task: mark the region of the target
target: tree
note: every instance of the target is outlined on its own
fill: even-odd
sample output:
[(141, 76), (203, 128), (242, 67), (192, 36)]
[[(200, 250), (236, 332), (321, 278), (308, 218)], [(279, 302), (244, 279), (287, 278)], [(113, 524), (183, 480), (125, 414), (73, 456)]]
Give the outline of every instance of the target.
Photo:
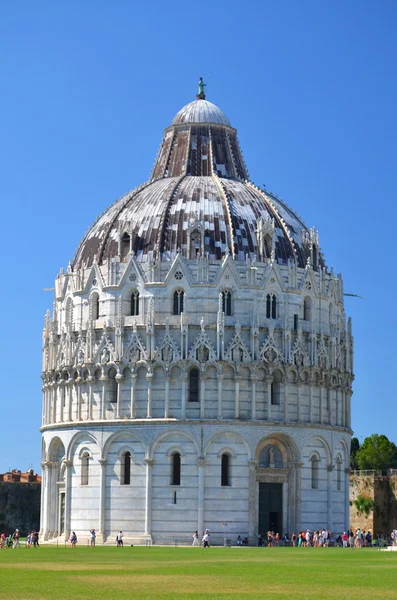
[(397, 468), (397, 448), (395, 444), (389, 441), (385, 435), (373, 434), (365, 439), (363, 443), (356, 453), (355, 456), (359, 469), (366, 470), (384, 470), (388, 468)]
[(358, 469), (357, 453), (360, 447), (360, 445), (359, 441), (357, 437), (353, 437), (351, 440), (351, 446), (350, 465), (351, 469), (356, 470)]

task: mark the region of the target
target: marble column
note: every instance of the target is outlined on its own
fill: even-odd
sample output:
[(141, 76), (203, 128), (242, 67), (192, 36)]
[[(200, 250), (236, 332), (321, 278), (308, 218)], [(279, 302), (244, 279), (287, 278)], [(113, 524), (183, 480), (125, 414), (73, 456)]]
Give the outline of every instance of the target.
[(328, 424), (333, 425), (332, 406), (332, 389), (328, 387), (327, 390), (327, 397), (328, 417)]
[(100, 475), (99, 498), (99, 517), (97, 537), (102, 543), (106, 541), (106, 528), (105, 524), (106, 510), (106, 466), (107, 460), (102, 458), (103, 459), (99, 459), (100, 469)]
[(301, 422), (301, 387), (299, 382), (298, 381), (296, 385), (297, 393), (297, 421), (298, 423)]
[(186, 418), (186, 398), (187, 384), (188, 378), (186, 374), (182, 374), (181, 383), (182, 387), (181, 392), (181, 418), (184, 419)]
[(200, 418), (205, 418), (205, 383), (206, 377), (204, 373), (201, 373), (200, 376)]
[(302, 483), (301, 482), (302, 474), (301, 470), (303, 466), (304, 462), (294, 462), (295, 478), (295, 528), (294, 526), (295, 531), (301, 531), (301, 487)]
[(288, 383), (287, 379), (285, 379), (284, 384), (284, 419), (287, 423), (289, 414), (288, 407)]
[(204, 528), (204, 505), (205, 483), (205, 458), (197, 458), (198, 472), (198, 515), (197, 528), (199, 536), (203, 534)]
[(57, 384), (53, 382), (52, 387), (52, 392), (51, 390), (52, 398), (52, 410), (51, 421), (52, 423), (56, 423), (56, 419), (57, 399)]
[(256, 387), (257, 377), (255, 376), (251, 376), (251, 383), (252, 387), (251, 394), (252, 392), (251, 401), (251, 416), (252, 420), (256, 420)]
[(146, 418), (152, 418), (151, 411), (152, 413), (152, 384), (153, 374), (151, 373), (147, 373), (146, 378), (148, 384), (147, 395), (147, 413)]
[(222, 411), (223, 381), (223, 375), (219, 374), (217, 378), (218, 380), (218, 398), (217, 413), (217, 417), (218, 419), (222, 419)]
[(65, 396), (66, 398), (65, 382), (62, 380), (60, 384), (60, 422), (63, 422), (64, 420)]
[(267, 386), (267, 420), (271, 422), (272, 415), (271, 406), (271, 402), (272, 378), (267, 377), (269, 378), (266, 378)]
[(77, 398), (77, 402), (76, 419), (79, 421), (83, 420), (82, 419), (81, 415), (82, 397), (82, 385), (83, 381), (82, 377), (78, 377), (76, 380)]
[(256, 469), (258, 465), (258, 461), (254, 460), (249, 460), (248, 463), (248, 539), (250, 545), (256, 545), (258, 533), (258, 509), (259, 487), (256, 478)]
[(313, 382), (310, 378), (308, 383), (309, 385), (309, 418), (308, 422), (311, 423), (312, 423), (313, 419), (313, 393), (312, 395)]
[(105, 421), (106, 417), (106, 398), (107, 384), (108, 378), (105, 376), (101, 376), (100, 380), (102, 381), (101, 405), (100, 408), (100, 419)]
[(44, 540), (48, 540), (48, 512), (50, 507), (48, 502), (49, 478), (49, 462), (44, 460), (41, 464), (42, 468), (42, 487), (41, 494), (42, 502), (41, 500), (40, 538)]
[(320, 385), (319, 390), (320, 394), (319, 399), (319, 423), (322, 424), (323, 422), (323, 414), (324, 398), (323, 400), (324, 392), (324, 386), (322, 385)]
[(122, 377), (124, 376), (119, 373), (118, 373), (115, 378), (116, 379), (117, 387), (116, 409), (116, 418), (119, 419), (121, 418), (121, 382), (122, 382), (124, 378)]
[(332, 532), (332, 490), (332, 482), (333, 484), (332, 477), (332, 472), (334, 469), (334, 465), (330, 463), (327, 467), (327, 529)]
[(164, 418), (169, 418), (170, 400), (170, 375), (168, 371), (165, 375), (165, 399), (164, 414)]
[(154, 461), (150, 459), (146, 458), (145, 460), (146, 464), (146, 478), (145, 501), (145, 529), (144, 536), (151, 539), (151, 501), (152, 479), (152, 469)]
[(135, 392), (136, 386), (137, 374), (135, 373), (131, 373), (131, 379), (130, 400), (130, 418), (133, 419), (135, 418)]
[(73, 395), (73, 379), (69, 378), (67, 382), (68, 386), (68, 421), (72, 423), (72, 415)]
[(349, 499), (349, 494), (350, 476), (351, 470), (348, 466), (348, 468), (345, 468), (345, 483), (344, 481), (345, 489), (344, 487), (345, 495), (345, 521), (344, 525), (346, 532), (350, 527), (350, 513), (349, 506), (350, 508)]
[(65, 465), (65, 495), (64, 518), (64, 539), (67, 540), (70, 538), (71, 529), (70, 525), (71, 515), (71, 474), (72, 462), (69, 460), (65, 460), (63, 464)]
[(240, 384), (241, 378), (239, 375), (235, 375), (235, 419), (239, 419), (240, 417)]
[(87, 420), (92, 420), (93, 416), (93, 387), (94, 377), (90, 374), (87, 379), (88, 387), (88, 395), (87, 416)]

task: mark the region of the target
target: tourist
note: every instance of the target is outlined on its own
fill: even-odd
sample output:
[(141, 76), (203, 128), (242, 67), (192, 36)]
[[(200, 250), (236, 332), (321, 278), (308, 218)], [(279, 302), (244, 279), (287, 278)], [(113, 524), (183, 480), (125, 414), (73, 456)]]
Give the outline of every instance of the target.
[(205, 548), (210, 547), (209, 541), (210, 539), (210, 535), (208, 529), (205, 530), (202, 540), (204, 549)]
[(91, 529), (90, 531), (91, 537), (90, 543), (91, 547), (95, 547), (96, 539), (96, 533), (95, 529)]
[(30, 549), (32, 542), (32, 533), (29, 533), (27, 536), (25, 547), (28, 549)]
[(349, 538), (346, 532), (343, 532), (342, 537), (342, 542), (343, 548), (347, 548), (348, 540)]
[(12, 537), (13, 537), (14, 542), (13, 543), (13, 547), (14, 549), (18, 547), (19, 548), (20, 548), (19, 537), (20, 539), (20, 534), (18, 529), (16, 529)]
[(193, 535), (193, 541), (192, 546), (200, 546), (199, 535), (198, 536), (198, 531), (195, 531)]
[(73, 530), (70, 538), (71, 546), (72, 548), (76, 548), (77, 542), (77, 537), (75, 532)]
[(258, 547), (262, 547), (264, 544), (264, 537), (265, 539), (264, 533), (261, 533), (258, 537)]
[(35, 549), (39, 548), (39, 534), (37, 530), (35, 530), (32, 537), (33, 539), (33, 545)]
[(247, 537), (245, 537), (242, 542), (243, 545), (248, 546), (248, 544), (249, 542)]
[(291, 538), (293, 548), (294, 547), (296, 547), (297, 543), (297, 537), (295, 532), (293, 532)]
[(236, 544), (238, 545), (242, 545), (243, 542), (241, 537), (239, 534), (236, 540)]
[(120, 530), (117, 535), (116, 538), (117, 547), (123, 547), (123, 532)]

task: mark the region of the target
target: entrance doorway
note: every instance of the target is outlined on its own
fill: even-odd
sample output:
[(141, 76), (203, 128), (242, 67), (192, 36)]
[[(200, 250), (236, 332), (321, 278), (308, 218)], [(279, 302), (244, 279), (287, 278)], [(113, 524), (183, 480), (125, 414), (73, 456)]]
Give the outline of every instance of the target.
[(270, 530), (280, 534), (280, 538), (283, 534), (282, 527), (283, 526), (282, 519), (283, 510), (282, 501), (282, 483), (259, 483), (259, 518), (258, 529), (259, 533), (266, 533)]

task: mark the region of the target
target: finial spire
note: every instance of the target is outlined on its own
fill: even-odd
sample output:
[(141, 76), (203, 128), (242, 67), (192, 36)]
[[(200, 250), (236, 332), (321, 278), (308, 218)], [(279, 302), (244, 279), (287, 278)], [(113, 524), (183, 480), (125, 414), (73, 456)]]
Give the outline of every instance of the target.
[(208, 85), (203, 82), (203, 78), (201, 76), (199, 80), (199, 81), (197, 98), (205, 100), (206, 97), (204, 89), (204, 88)]

